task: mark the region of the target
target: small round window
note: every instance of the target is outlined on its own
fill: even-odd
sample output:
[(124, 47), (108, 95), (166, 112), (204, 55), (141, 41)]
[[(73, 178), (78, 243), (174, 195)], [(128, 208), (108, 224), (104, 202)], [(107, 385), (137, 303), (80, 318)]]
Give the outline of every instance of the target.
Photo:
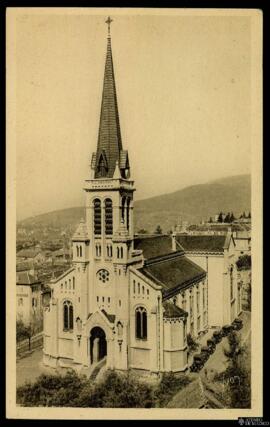
[(101, 282), (106, 283), (108, 280), (109, 282), (109, 272), (106, 270), (102, 269), (98, 271), (97, 276), (98, 274), (98, 278)]

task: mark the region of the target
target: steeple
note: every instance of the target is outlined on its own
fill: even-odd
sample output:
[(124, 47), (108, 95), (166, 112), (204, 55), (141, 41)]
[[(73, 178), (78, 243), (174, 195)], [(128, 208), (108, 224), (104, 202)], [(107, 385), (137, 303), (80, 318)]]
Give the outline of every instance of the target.
[(128, 153), (122, 147), (122, 143), (118, 109), (116, 91), (114, 72), (112, 55), (110, 31), (110, 25), (113, 20), (109, 17), (106, 21), (108, 25), (108, 30), (107, 47), (105, 67), (103, 87), (99, 129), (97, 149), (96, 153), (93, 153), (91, 167), (94, 171), (94, 178), (113, 178), (117, 164), (122, 178), (127, 178), (129, 169)]

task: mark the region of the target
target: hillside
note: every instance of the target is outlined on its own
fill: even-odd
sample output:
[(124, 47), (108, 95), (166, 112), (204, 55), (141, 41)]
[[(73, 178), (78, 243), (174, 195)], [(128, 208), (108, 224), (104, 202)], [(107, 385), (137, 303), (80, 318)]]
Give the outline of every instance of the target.
[[(194, 185), (175, 192), (137, 201), (134, 205), (135, 230), (143, 228), (150, 232), (154, 230), (159, 223), (165, 233), (169, 230), (182, 219), (194, 223), (201, 221), (202, 219), (206, 220), (221, 210), (225, 212), (232, 211), (237, 216), (244, 211), (250, 211), (251, 207), (251, 179), (250, 175), (240, 175), (216, 180), (205, 184)], [(30, 224), (58, 227), (74, 227), (84, 215), (85, 208), (81, 207), (75, 207), (39, 215), (33, 218), (29, 218), (20, 222), (21, 226), (30, 226)]]

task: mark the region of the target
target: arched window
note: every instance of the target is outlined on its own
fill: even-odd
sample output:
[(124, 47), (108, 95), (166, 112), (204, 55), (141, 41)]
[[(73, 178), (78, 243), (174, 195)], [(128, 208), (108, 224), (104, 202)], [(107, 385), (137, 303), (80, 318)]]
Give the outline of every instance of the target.
[(73, 306), (71, 302), (69, 301), (64, 301), (63, 306), (63, 328), (65, 331), (72, 330), (73, 330)]
[(112, 257), (112, 246), (109, 247), (110, 251), (110, 257)]
[(136, 291), (136, 283), (134, 279), (133, 281), (133, 292), (135, 295)]
[(126, 222), (127, 230), (129, 230), (129, 218), (130, 202), (130, 198), (127, 198), (126, 211)]
[(101, 235), (101, 202), (99, 199), (95, 199), (94, 202), (94, 234), (97, 235)]
[(69, 279), (69, 290), (71, 290), (71, 279)]
[(136, 338), (139, 339), (147, 339), (147, 314), (146, 309), (142, 307), (138, 307), (135, 311), (135, 318), (136, 334)]
[(120, 250), (120, 257), (122, 260), (123, 256), (123, 247), (121, 247)]
[(80, 257), (82, 257), (82, 246), (79, 247)]
[(120, 247), (117, 247), (117, 258), (121, 257), (120, 256), (119, 253), (120, 255), (119, 248)]
[(138, 283), (138, 294), (140, 294), (140, 283)]
[(112, 200), (108, 198), (106, 199), (105, 200), (105, 234), (108, 235), (112, 235), (113, 233), (113, 213)]
[(76, 246), (77, 253), (77, 257), (79, 257), (79, 248), (80, 247)]
[(142, 293), (144, 296), (145, 289), (143, 285), (142, 288)]
[(73, 290), (75, 290), (75, 277), (73, 277)]

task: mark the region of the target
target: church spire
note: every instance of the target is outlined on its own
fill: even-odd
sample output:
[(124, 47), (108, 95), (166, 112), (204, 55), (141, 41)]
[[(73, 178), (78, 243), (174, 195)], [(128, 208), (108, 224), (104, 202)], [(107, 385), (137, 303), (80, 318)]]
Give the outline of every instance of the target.
[(117, 102), (116, 90), (111, 46), (110, 25), (112, 20), (109, 16), (106, 21), (108, 28), (107, 48), (106, 57), (104, 77), (101, 109), (98, 139), (97, 150), (92, 159), (92, 169), (94, 169), (94, 178), (113, 178), (117, 162), (122, 177), (127, 177), (126, 174), (129, 167), (127, 152), (122, 150), (122, 144), (120, 126)]

